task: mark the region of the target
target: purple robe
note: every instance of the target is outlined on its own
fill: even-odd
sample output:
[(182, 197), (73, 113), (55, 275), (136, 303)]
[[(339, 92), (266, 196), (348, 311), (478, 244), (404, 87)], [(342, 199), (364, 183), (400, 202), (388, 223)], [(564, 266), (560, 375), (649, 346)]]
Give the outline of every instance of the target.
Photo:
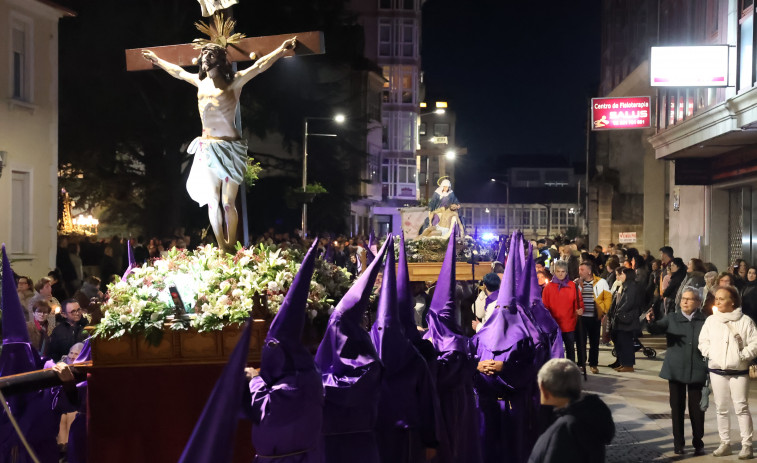
[(378, 463), (379, 457), (374, 430), (376, 422), (378, 399), (383, 367), (369, 335), (362, 325), (363, 319), (382, 260), (387, 251), (388, 239), (378, 255), (343, 297), (332, 314), (322, 341), (315, 356), (316, 365), (320, 368), (325, 397), (323, 416), (324, 462), (335, 463), (358, 461), (369, 463)]
[[(18, 296), (12, 270), (3, 244), (2, 249), (2, 263), (3, 269), (2, 288), (3, 344), (0, 353), (0, 376), (6, 376), (40, 369), (44, 366), (40, 355), (30, 343), (24, 315)], [(54, 412), (52, 406), (53, 394), (50, 388), (45, 390), (15, 395), (7, 399), (7, 403), (28, 443), (42, 463), (58, 463), (58, 451), (56, 439), (59, 430), (60, 414)], [(33, 461), (24, 447), (4, 410), (0, 408), (0, 462), (29, 463)]]
[(431, 341), (437, 352), (437, 360), (432, 372), (436, 379), (436, 384), (444, 422), (444, 433), (441, 437), (442, 443), (438, 453), (438, 461), (473, 463), (480, 461), (479, 418), (475, 400), (473, 381), (478, 361), (474, 355), (470, 339), (463, 334), (455, 316), (455, 247), (456, 225), (453, 225), (452, 233), (434, 294), (429, 309), (427, 320), (429, 329), (423, 337)]
[(406, 335), (400, 316), (397, 295), (394, 252), (388, 254), (384, 271), (376, 321), (372, 327), (371, 337), (385, 368), (378, 410), (377, 436), (381, 461), (387, 463), (417, 462), (425, 461), (425, 447), (438, 447), (435, 415), (439, 407), (436, 401), (435, 390), (428, 366)]
[(314, 269), (317, 241), (309, 250), (279, 310), (271, 324), (263, 346), (260, 375), (253, 378), (249, 383), (250, 401), (247, 413), (253, 424), (252, 440), (257, 453), (253, 461), (263, 463), (322, 463), (321, 436), (323, 413), (323, 387), (320, 373), (311, 355), (301, 342), (305, 321), (305, 312), (310, 283)]
[(522, 242), (519, 235), (514, 232), (504, 278), (500, 287), (495, 308), (487, 321), (473, 339), (477, 354), (481, 360), (495, 360), (503, 362), (502, 370), (492, 375), (477, 373), (475, 381), (481, 416), (481, 437), (484, 462), (512, 461), (519, 463), (526, 461), (537, 436), (537, 416), (533, 401), (533, 395), (536, 384), (536, 375), (547, 354), (547, 349), (536, 326), (516, 302), (518, 281), (523, 275), (518, 271), (522, 269)]

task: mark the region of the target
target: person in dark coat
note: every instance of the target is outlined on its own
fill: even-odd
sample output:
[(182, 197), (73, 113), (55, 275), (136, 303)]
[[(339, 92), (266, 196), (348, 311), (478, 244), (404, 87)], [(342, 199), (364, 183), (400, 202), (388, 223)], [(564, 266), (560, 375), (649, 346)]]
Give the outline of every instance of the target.
[(664, 299), (665, 314), (676, 311), (675, 303), (675, 299), (679, 289), (684, 280), (687, 276), (687, 267), (681, 258), (675, 258), (671, 261), (670, 266), (672, 273), (667, 287), (663, 292), (662, 296)]
[(742, 303), (742, 312), (746, 315), (750, 317), (753, 321), (757, 319), (757, 267), (751, 267), (748, 269), (746, 281), (742, 290), (741, 289)]
[(615, 301), (610, 314), (612, 326), (615, 336), (616, 349), (619, 365), (615, 370), (621, 372), (633, 372), (635, 363), (634, 352), (634, 334), (640, 330), (640, 323), (639, 319), (641, 304), (641, 294), (635, 279), (635, 273), (633, 269), (625, 268), (618, 273), (618, 280), (622, 285), (621, 292)]
[(702, 439), (704, 434), (704, 413), (699, 406), (703, 388), (707, 375), (707, 366), (701, 353), (698, 348), (699, 335), (706, 317), (700, 310), (702, 299), (698, 289), (691, 287), (685, 287), (681, 299), (681, 311), (669, 314), (661, 320), (655, 322), (653, 312), (647, 313), (646, 318), (649, 323), (648, 330), (651, 334), (666, 334), (667, 348), (665, 359), (659, 376), (668, 380), (669, 385), (674, 441), (674, 452), (679, 455), (684, 454), (684, 414), (686, 406), (686, 393), (688, 389), (688, 409), (692, 428), (694, 455), (704, 455), (704, 444)]
[(576, 364), (564, 358), (550, 360), (539, 370), (538, 379), (542, 405), (555, 406), (555, 420), (538, 439), (530, 455), (528, 463), (605, 463), (605, 447), (613, 440), (615, 428), (610, 409), (596, 394), (581, 394), (581, 372)]
[(71, 346), (86, 339), (88, 334), (84, 329), (87, 320), (82, 318), (82, 310), (78, 302), (74, 299), (70, 299), (63, 302), (61, 308), (61, 314), (63, 318), (57, 325), (50, 335), (50, 345), (47, 355), (55, 362), (59, 362), (63, 356), (67, 355)]

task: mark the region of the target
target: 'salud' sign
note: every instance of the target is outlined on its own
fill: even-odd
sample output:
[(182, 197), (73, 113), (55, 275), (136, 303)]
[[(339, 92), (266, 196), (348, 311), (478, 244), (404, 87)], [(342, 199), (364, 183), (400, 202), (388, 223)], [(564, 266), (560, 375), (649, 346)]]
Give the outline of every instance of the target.
[(638, 97), (602, 98), (595, 98), (591, 100), (592, 122), (592, 130), (599, 131), (603, 130), (622, 129), (649, 128), (651, 125), (651, 112), (650, 108), (651, 100), (650, 96)]

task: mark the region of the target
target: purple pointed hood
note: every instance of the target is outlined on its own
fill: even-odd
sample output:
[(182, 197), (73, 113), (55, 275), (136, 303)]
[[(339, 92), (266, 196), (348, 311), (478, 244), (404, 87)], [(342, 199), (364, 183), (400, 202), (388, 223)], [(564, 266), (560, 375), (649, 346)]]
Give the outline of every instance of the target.
[(244, 369), (247, 363), (251, 334), (251, 322), (248, 318), (241, 331), (241, 335), (228, 361), (215, 385), (197, 422), (180, 458), (179, 463), (200, 463), (212, 461), (231, 461), (234, 447), (235, 435), (243, 400), (246, 385)]
[(329, 241), (327, 241), (326, 248), (323, 256), (323, 260), (330, 263), (334, 263), (335, 257), (334, 248), (332, 243), (329, 239)]
[(127, 246), (128, 266), (124, 273), (122, 277), (122, 281), (126, 281), (129, 274), (132, 273), (133, 269), (137, 267), (136, 261), (135, 260), (132, 246), (130, 240), (127, 241)]
[(551, 358), (560, 358), (564, 356), (564, 347), (559, 326), (555, 320), (543, 304), (542, 297), (542, 289), (539, 285), (534, 261), (532, 245), (529, 244), (528, 256), (526, 261), (523, 279), (523, 287), (519, 295), (518, 299), (524, 309), (528, 310), (533, 319), (538, 330), (547, 335)]
[(513, 259), (515, 265), (514, 272), (516, 276), (515, 284), (516, 286), (516, 290), (522, 286), (524, 267), (524, 243), (523, 236), (520, 230), (516, 230), (513, 234), (511, 241), (509, 259)]
[(518, 254), (517, 250), (520, 244), (517, 240), (516, 232), (513, 232), (510, 244), (510, 250), (505, 267), (503, 278), (502, 278), (497, 299), (497, 306), (508, 309), (512, 314), (516, 311), (517, 285), (517, 281), (519, 276), (517, 272), (518, 268), (516, 261), (521, 258)]
[[(383, 275), (381, 292), (379, 298), (379, 306), (377, 312), (376, 320), (371, 329), (371, 337), (378, 353), (388, 373), (393, 373), (401, 369), (406, 363), (413, 358), (410, 354), (413, 349), (412, 344), (405, 334), (400, 315), (398, 304), (396, 270), (394, 253), (390, 252), (387, 256)], [(388, 239), (393, 240), (390, 235)]]
[(504, 352), (511, 351), (518, 343), (531, 338), (528, 328), (518, 312), (516, 301), (517, 295), (516, 289), (518, 276), (516, 273), (517, 265), (516, 261), (521, 257), (517, 255), (517, 248), (522, 245), (514, 231), (511, 241), (510, 251), (494, 309), (484, 325), (474, 337), (474, 344), (481, 359), (491, 359)]
[(375, 257), (376, 251), (376, 238), (373, 230), (371, 230), (369, 236), (369, 240), (366, 249), (366, 261), (369, 265)]
[(263, 346), (260, 375), (268, 385), (272, 385), (284, 376), (294, 374), (299, 371), (304, 371), (314, 368), (313, 357), (302, 343), (302, 338), (306, 316), (305, 312), (317, 251), (317, 239), (307, 253), (278, 311), (271, 324)]
[(378, 362), (379, 358), (368, 333), (363, 327), (363, 317), (368, 306), (371, 293), (380, 268), (381, 262), (388, 248), (389, 239), (381, 249), (378, 256), (345, 294), (330, 317), (328, 325), (315, 357), (315, 362), (319, 367), (324, 375), (329, 374), (340, 376), (349, 376), (353, 370), (363, 367), (373, 362)]
[(2, 244), (2, 323), (3, 345), (0, 354), (0, 376), (4, 376), (42, 369), (43, 363), (36, 349), (31, 346), (23, 309), (20, 302), (12, 270), (6, 252), (5, 244)]
[(406, 251), (404, 237), (404, 233), (400, 234), (398, 265), (397, 268), (397, 300), (400, 319), (402, 323), (406, 337), (415, 345), (423, 339), (415, 322), (415, 306), (410, 284)]
[(456, 265), (455, 238), (457, 225), (455, 224), (450, 235), (447, 249), (432, 300), (430, 304), (427, 317), (428, 329), (424, 337), (432, 342), (438, 352), (458, 351), (468, 353), (468, 339), (463, 333), (455, 315), (456, 307), (455, 303), (456, 287)]
[(79, 355), (76, 359), (74, 363), (86, 362), (91, 360), (91, 337), (88, 337), (84, 342), (81, 350)]

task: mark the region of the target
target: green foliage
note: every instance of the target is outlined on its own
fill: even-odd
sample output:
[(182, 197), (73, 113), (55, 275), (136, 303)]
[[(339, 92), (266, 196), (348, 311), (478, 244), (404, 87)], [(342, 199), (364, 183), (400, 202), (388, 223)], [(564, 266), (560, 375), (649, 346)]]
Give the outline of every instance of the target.
[(259, 177), (260, 172), (263, 170), (259, 162), (254, 162), (254, 158), (250, 157), (247, 160), (246, 170), (244, 177), (244, 181), (247, 187), (251, 187), (254, 186)]
[(324, 194), (328, 193), (328, 190), (320, 183), (317, 182), (306, 185), (305, 191), (306, 193), (317, 194)]

